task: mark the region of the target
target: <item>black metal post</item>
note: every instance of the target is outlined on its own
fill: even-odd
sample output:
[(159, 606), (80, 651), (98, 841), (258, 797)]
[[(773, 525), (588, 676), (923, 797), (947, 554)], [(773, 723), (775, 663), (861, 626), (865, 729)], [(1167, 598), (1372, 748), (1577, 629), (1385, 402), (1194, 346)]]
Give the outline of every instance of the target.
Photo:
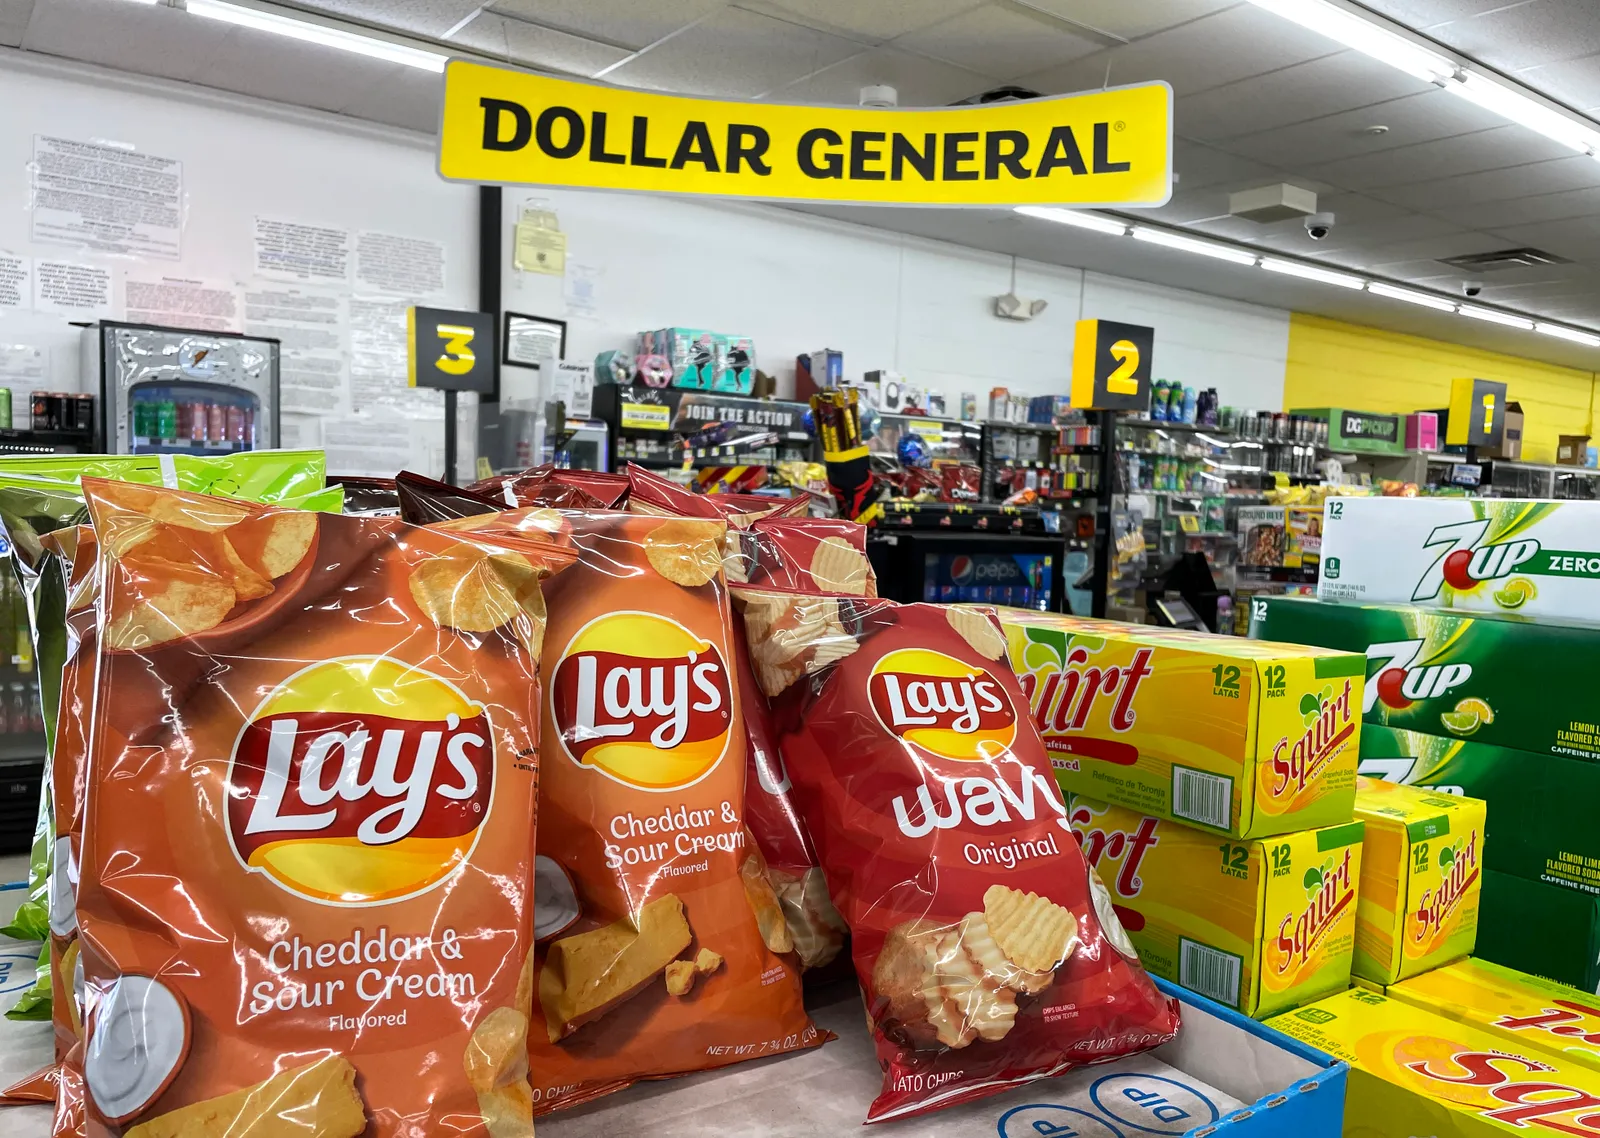
[(1115, 469), (1114, 437), (1116, 418), (1113, 411), (1102, 411), (1095, 413), (1099, 423), (1099, 439), (1097, 493), (1095, 515), (1094, 571), (1091, 592), (1091, 616), (1102, 619), (1106, 615), (1114, 537), (1111, 524)]
[(457, 484), (458, 393), (453, 390), (444, 390), (445, 441), (444, 446), (444, 482), (453, 485)]
[[(491, 463), (499, 461), (503, 450), (499, 408), (500, 386), (499, 329), (503, 320), (502, 309), (503, 191), (498, 185), (481, 185), (479, 189), (478, 248), (478, 311), (494, 314), (497, 331), (494, 347), (495, 354), (494, 385), (492, 393), (479, 396), (477, 454), (491, 456)], [(453, 481), (448, 472), (454, 470), (455, 443), (452, 435), (446, 450), (447, 480)], [(453, 424), (455, 411), (454, 396), (449, 395), (446, 413)]]

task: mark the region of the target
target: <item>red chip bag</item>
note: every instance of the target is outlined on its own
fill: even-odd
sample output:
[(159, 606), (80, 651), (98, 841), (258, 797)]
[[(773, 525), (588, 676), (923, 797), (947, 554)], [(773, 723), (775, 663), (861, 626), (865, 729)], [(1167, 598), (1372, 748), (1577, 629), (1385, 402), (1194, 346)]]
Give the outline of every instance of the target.
[(884, 1080), (866, 1121), (894, 1119), (991, 1095), (1014, 1085), (1155, 1046), (1174, 1037), (1178, 1011), (1152, 984), (1072, 835), (1045, 749), (1006, 657), (1004, 637), (988, 611), (743, 589), (735, 593), (745, 621), (753, 670), (772, 702), (772, 721), (795, 803), (826, 876), (829, 892), (847, 922)]
[(589, 470), (559, 468), (546, 464), (522, 471), (499, 475), (473, 483), (467, 489), (474, 493), (493, 498), (507, 508), (538, 506), (577, 509), (621, 508), (628, 494), (629, 482), (625, 475)]
[(628, 508), (634, 512), (724, 520), (732, 526), (744, 528), (756, 518), (774, 516), (791, 516), (808, 508), (807, 498), (801, 496), (787, 499), (754, 494), (706, 494), (696, 493), (631, 462), (625, 470), (629, 483)]

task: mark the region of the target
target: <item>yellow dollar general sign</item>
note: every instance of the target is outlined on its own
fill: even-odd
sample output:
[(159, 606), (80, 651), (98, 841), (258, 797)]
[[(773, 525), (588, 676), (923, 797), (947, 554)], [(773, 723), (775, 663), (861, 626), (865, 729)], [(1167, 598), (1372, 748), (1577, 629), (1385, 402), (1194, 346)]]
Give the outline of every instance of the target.
[(737, 102), (670, 95), (549, 77), (454, 59), (448, 63), (439, 152), (439, 173), (454, 180), (801, 201), (892, 205), (997, 206), (1035, 204), (1159, 206), (1170, 197), (1171, 89), (1161, 82), (1065, 96), (936, 109), (888, 109)]
[(1073, 407), (1088, 410), (1123, 410), (1144, 411), (1148, 408), (1154, 333), (1152, 328), (1094, 319), (1077, 321), (1071, 376), (1070, 400)]
[(1451, 445), (1496, 446), (1501, 442), (1504, 431), (1508, 389), (1506, 383), (1469, 377), (1458, 377), (1452, 381), (1445, 441)]

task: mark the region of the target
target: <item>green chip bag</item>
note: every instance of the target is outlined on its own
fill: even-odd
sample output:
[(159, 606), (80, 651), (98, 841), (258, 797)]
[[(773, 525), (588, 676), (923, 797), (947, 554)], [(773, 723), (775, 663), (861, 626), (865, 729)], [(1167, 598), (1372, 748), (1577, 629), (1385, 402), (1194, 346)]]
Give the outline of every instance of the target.
[(173, 472), (165, 484), (178, 489), (255, 501), (283, 504), (289, 499), (296, 499), (325, 487), (326, 462), (324, 452), (317, 450), (264, 450), (217, 456), (193, 456), (181, 454), (162, 456)]

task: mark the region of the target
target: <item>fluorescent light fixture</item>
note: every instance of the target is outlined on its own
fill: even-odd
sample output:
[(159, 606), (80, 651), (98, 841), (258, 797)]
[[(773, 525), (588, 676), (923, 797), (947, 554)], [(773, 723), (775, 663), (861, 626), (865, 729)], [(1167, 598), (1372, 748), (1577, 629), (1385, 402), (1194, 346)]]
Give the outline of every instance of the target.
[(1084, 211), (1050, 207), (1018, 206), (1013, 209), (1019, 214), (1117, 236), (1124, 236), (1129, 228), (1126, 223)]
[(1368, 291), (1376, 295), (1443, 311), (1453, 312), (1456, 307), (1456, 302), (1427, 293), (1401, 288), (1378, 282), (1373, 282), (1368, 285)]
[(1254, 265), (1258, 258), (1257, 254), (1230, 246), (1208, 241), (1199, 240), (1160, 229), (1140, 225), (1133, 228), (1133, 235), (1136, 239), (1170, 248), (1215, 258), (1242, 265)]
[(1444, 56), (1404, 37), (1375, 22), (1326, 0), (1252, 0), (1256, 5), (1353, 49), (1427, 82), (1437, 82), (1450, 76), (1457, 70), (1455, 64)]
[(1555, 324), (1543, 322), (1537, 322), (1534, 329), (1541, 333), (1591, 347), (1600, 347), (1600, 335), (1580, 331)]
[(1491, 309), (1477, 306), (1462, 304), (1457, 308), (1460, 314), (1471, 318), (1526, 330), (1532, 330), (1535, 324), (1532, 320)]
[(442, 74), (448, 58), (446, 54), (409, 46), (389, 40), (347, 31), (327, 25), (281, 15), (261, 9), (213, 0), (188, 0), (187, 11), (192, 14), (393, 63)]
[(1299, 262), (1268, 257), (1261, 260), (1261, 267), (1269, 271), (1353, 289), (1361, 289), (1366, 283), (1363, 278), (1349, 274), (1324, 269)]
[(1456, 81), (1445, 84), (1445, 89), (1475, 104), (1581, 153), (1595, 154), (1600, 148), (1600, 128), (1552, 108), (1507, 85), (1473, 72), (1464, 72)]

